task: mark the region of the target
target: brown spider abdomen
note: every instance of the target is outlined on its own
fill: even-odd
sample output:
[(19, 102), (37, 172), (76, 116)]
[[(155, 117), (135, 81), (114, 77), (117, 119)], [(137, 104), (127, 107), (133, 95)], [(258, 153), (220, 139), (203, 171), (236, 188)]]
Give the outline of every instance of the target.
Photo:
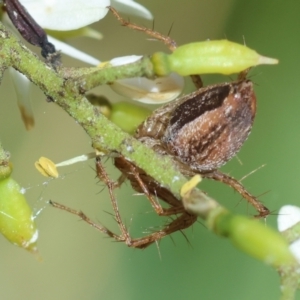
[(181, 162), (188, 165), (193, 171), (203, 172), (217, 169), (223, 165), (237, 153), (247, 138), (251, 130), (256, 111), (256, 98), (253, 89), (253, 84), (250, 80), (238, 81), (240, 82), (229, 83), (213, 86), (189, 98), (178, 106), (176, 108), (170, 116), (169, 123), (162, 139), (162, 144), (170, 154), (175, 156)]

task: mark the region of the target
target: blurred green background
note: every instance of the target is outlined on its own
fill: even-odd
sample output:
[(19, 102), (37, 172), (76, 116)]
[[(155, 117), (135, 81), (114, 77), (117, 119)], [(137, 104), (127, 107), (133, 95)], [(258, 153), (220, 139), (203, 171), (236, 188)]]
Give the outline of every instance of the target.
[[(279, 278), (275, 271), (238, 251), (225, 239), (214, 236), (199, 223), (185, 231), (189, 244), (180, 233), (162, 240), (158, 249), (153, 245), (144, 251), (131, 249), (106, 237), (72, 215), (50, 207), (45, 203), (50, 199), (82, 210), (94, 220), (117, 230), (115, 222), (105, 211), (112, 212), (107, 194), (96, 180), (92, 161), (62, 170), (63, 178), (48, 183), (34, 170), (33, 163), (41, 156), (47, 156), (57, 162), (91, 151), (90, 141), (81, 128), (61, 110), (53, 104), (46, 103), (45, 97), (37, 88), (33, 88), (33, 102), (37, 126), (31, 131), (26, 132), (19, 116), (15, 94), (7, 73), (1, 85), (0, 120), (1, 139), (5, 148), (10, 151), (15, 168), (14, 177), (23, 187), (28, 187), (27, 198), (36, 211), (44, 208), (37, 217), (40, 236), (38, 246), (44, 262), (39, 262), (27, 252), (11, 245), (4, 238), (0, 238), (1, 255), (0, 290), (0, 299), (217, 299), (279, 299)], [(227, 38), (233, 41), (246, 44), (260, 53), (280, 60), (280, 65), (258, 67), (252, 70), (250, 77), (254, 81), (258, 102), (258, 110), (252, 134), (238, 155), (239, 159), (234, 159), (222, 169), (238, 179), (265, 164), (267, 165), (243, 181), (246, 187), (256, 195), (262, 195), (261, 200), (275, 213), (266, 219), (267, 225), (276, 226), (276, 212), (285, 203), (300, 205), (300, 161), (299, 157), (300, 95), (299, 75), (300, 65), (300, 2), (295, 0), (252, 1), (240, 0), (192, 0), (188, 1), (170, 0), (161, 1), (143, 0), (138, 1), (152, 11), (155, 18), (155, 29), (166, 34), (173, 23), (171, 36), (180, 44), (198, 40)], [(165, 49), (160, 43), (151, 41), (144, 35), (120, 26), (111, 15), (93, 26), (105, 34), (101, 42), (84, 38), (72, 40), (71, 44), (102, 60), (129, 54), (146, 54)], [(134, 196), (128, 183), (118, 197), (123, 216), (132, 234), (137, 236), (167, 221), (156, 217), (148, 202), (142, 196)], [(217, 182), (204, 182), (202, 188), (233, 211), (252, 215), (252, 209), (229, 188)], [(98, 94), (104, 94), (114, 101), (124, 100), (106, 87), (95, 89)], [(205, 84), (232, 79), (224, 76), (205, 76)], [(64, 57), (64, 64), (71, 66), (85, 66), (80, 62)], [(132, 21), (151, 27), (151, 22), (132, 17)], [(192, 85), (187, 81), (187, 91), (192, 89)], [(110, 174), (116, 178), (117, 174), (110, 168)]]

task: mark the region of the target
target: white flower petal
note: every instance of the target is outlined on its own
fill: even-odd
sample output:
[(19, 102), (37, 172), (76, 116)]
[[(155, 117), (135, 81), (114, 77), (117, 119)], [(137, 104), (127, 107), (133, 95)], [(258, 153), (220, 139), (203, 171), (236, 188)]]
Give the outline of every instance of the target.
[(132, 15), (136, 15), (143, 18), (149, 19), (153, 19), (153, 17), (150, 11), (148, 10), (143, 6), (131, 0), (111, 0), (111, 6), (121, 12)]
[(289, 248), (292, 253), (296, 258), (299, 263), (300, 263), (300, 239), (298, 240), (297, 240), (291, 244), (290, 244)]
[(16, 92), (18, 104), (22, 118), (23, 121), (27, 130), (30, 130), (34, 125), (34, 117), (32, 108), (30, 100), (30, 86), (31, 84), (27, 77), (12, 68), (9, 68), (9, 73), (10, 71), (12, 81)]
[(110, 0), (40, 0), (19, 0), (26, 8), (31, 15), (40, 26), (47, 29), (58, 30), (72, 30), (77, 29), (98, 21), (106, 15), (108, 11), (106, 7), (110, 5)]
[[(182, 91), (184, 84), (184, 79), (176, 73), (173, 73), (168, 76), (156, 78), (155, 80), (151, 80), (146, 78), (135, 78), (125, 79), (119, 80), (110, 85), (113, 90), (123, 96), (125, 96), (133, 100), (145, 103), (152, 104), (160, 104), (171, 101), (178, 97)], [(118, 66), (123, 65), (134, 62), (140, 59), (143, 56), (130, 55), (132, 56), (127, 56), (115, 58), (108, 63), (113, 66)]]
[(119, 80), (115, 82), (110, 87), (116, 92), (131, 99), (141, 102), (151, 104), (160, 104), (168, 102), (173, 100), (179, 96), (182, 91), (184, 84), (184, 79), (177, 74), (173, 73), (168, 76), (156, 78), (155, 80), (151, 80), (146, 78), (135, 78)]
[(48, 40), (56, 47), (56, 50), (59, 50), (65, 54), (69, 56), (77, 59), (92, 65), (97, 65), (101, 62), (99, 60), (69, 45), (50, 36), (48, 36)]
[(144, 56), (131, 55), (130, 56), (126, 56), (114, 58), (108, 62), (113, 66), (118, 66), (127, 64), (132, 63), (136, 61), (137, 61), (143, 57)]
[(103, 39), (103, 35), (98, 31), (89, 26), (85, 26), (78, 29), (65, 31), (57, 30), (52, 30), (46, 29), (46, 33), (49, 35), (53, 36), (53, 37), (58, 39), (64, 41), (67, 39), (79, 37), (87, 37), (99, 40)]
[(297, 223), (300, 222), (300, 208), (296, 206), (290, 205), (286, 205), (280, 208), (278, 215), (279, 213), (277, 220), (278, 226), (278, 230), (281, 232), (291, 227)]

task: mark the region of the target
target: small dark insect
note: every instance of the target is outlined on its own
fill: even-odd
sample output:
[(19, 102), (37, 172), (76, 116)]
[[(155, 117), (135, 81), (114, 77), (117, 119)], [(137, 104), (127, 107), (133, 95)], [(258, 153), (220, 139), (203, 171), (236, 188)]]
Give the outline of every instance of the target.
[(39, 47), (42, 49), (41, 53), (44, 58), (46, 58), (50, 55), (56, 52), (54, 45), (49, 42), (47, 36), (45, 32), (36, 22), (31, 16), (22, 4), (17, 0), (4, 0), (5, 7), (8, 15), (12, 22), (25, 40), (31, 44)]

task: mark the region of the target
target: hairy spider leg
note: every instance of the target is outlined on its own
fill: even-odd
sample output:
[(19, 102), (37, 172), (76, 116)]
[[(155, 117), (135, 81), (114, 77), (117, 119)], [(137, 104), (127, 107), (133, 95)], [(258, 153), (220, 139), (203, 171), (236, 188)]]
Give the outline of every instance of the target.
[[(184, 210), (182, 203), (178, 200), (169, 192), (163, 188), (158, 189), (157, 192), (158, 196), (163, 198), (167, 203), (171, 205), (170, 210), (166, 209), (166, 213), (160, 214), (166, 216), (175, 215), (174, 219), (169, 223), (165, 225), (162, 229), (140, 238), (132, 238), (129, 233), (121, 217), (119, 210), (117, 201), (114, 192), (114, 190), (118, 185), (110, 179), (106, 171), (101, 162), (101, 158), (96, 158), (96, 170), (98, 178), (105, 183), (108, 188), (113, 209), (115, 219), (121, 232), (120, 235), (114, 233), (107, 228), (93, 221), (81, 211), (70, 208), (66, 206), (50, 200), (49, 202), (52, 206), (76, 215), (94, 228), (120, 242), (124, 242), (127, 246), (135, 248), (143, 249), (176, 231), (181, 231), (184, 229), (189, 227), (196, 222), (197, 217), (190, 214)], [(133, 181), (133, 186), (137, 188), (139, 192), (141, 191), (145, 192), (146, 196), (152, 197), (151, 193), (147, 190), (147, 185), (143, 183), (137, 170), (128, 162), (127, 168), (131, 167), (126, 171), (134, 176), (129, 178)], [(154, 209), (158, 207), (156, 202)], [(180, 217), (176, 215), (180, 213)]]
[[(128, 21), (121, 17), (119, 13), (113, 7), (109, 7), (110, 10), (115, 17), (121, 24), (122, 26), (127, 27), (131, 29), (143, 32), (149, 36), (164, 43), (169, 49), (170, 51), (174, 51), (177, 47), (177, 45), (175, 41), (168, 35), (164, 35), (152, 29), (132, 23)], [(190, 76), (193, 82), (197, 89), (203, 87), (203, 83), (201, 78), (200, 76), (195, 74)]]

